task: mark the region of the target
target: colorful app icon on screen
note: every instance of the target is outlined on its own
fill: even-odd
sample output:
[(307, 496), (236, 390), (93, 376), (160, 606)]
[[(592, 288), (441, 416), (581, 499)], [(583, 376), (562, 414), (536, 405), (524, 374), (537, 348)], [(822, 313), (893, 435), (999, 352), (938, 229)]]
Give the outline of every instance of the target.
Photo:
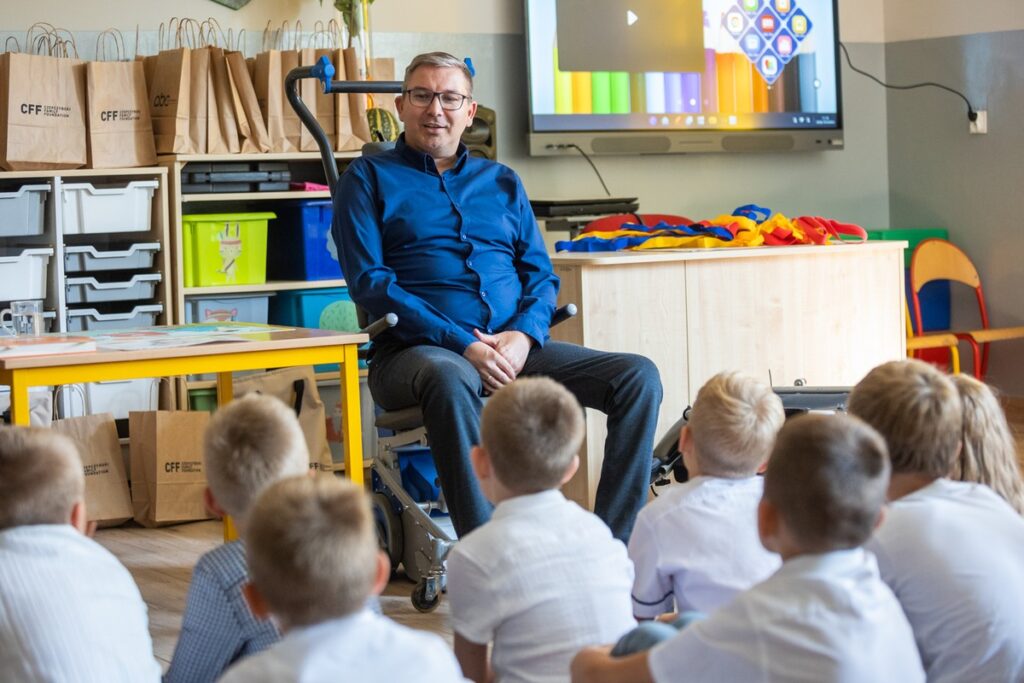
[(758, 23), (760, 31), (769, 36), (775, 32), (777, 25), (776, 17), (772, 14), (766, 12), (758, 18)]
[(784, 33), (777, 38), (775, 44), (776, 50), (780, 56), (786, 57), (792, 55), (793, 51), (793, 41), (792, 37)]
[(752, 14), (757, 12), (759, 8), (760, 4), (760, 0), (742, 0), (742, 6), (743, 10), (747, 12)]
[(798, 14), (792, 17), (790, 24), (793, 32), (798, 36), (802, 36), (806, 34), (808, 29), (807, 20), (806, 16), (802, 14)]
[(737, 11), (731, 11), (726, 16), (726, 28), (734, 36), (738, 36), (743, 31), (746, 21), (742, 14)]
[(762, 50), (763, 42), (760, 36), (755, 31), (749, 31), (743, 38), (743, 50), (754, 57), (756, 57)]
[(789, 13), (792, 8), (791, 0), (774, 0), (774, 5), (775, 9), (779, 14), (784, 16)]
[(760, 65), (762, 74), (766, 77), (772, 77), (778, 74), (779, 67), (778, 60), (774, 55), (766, 54), (761, 58)]

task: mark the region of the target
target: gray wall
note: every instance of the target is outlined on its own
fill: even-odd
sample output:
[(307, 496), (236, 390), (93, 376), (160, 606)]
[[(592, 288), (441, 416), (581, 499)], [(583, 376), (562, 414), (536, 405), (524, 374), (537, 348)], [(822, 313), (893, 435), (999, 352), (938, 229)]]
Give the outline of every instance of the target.
[[(963, 91), (976, 108), (988, 109), (988, 135), (969, 136), (964, 103), (953, 95), (932, 88), (888, 93), (888, 171), (892, 225), (902, 227), (940, 226), (949, 228), (952, 241), (962, 246), (977, 266), (985, 288), (991, 320), (994, 325), (1024, 325), (1024, 268), (1020, 265), (1024, 237), (1020, 226), (1024, 216), (1024, 129), (1021, 119), (1024, 109), (1024, 30), (888, 43), (885, 50), (886, 76), (892, 84), (934, 80)], [(1017, 359), (1024, 350), (1024, 341), (993, 344), (989, 380), (1010, 395), (1024, 395), (1024, 365)], [(977, 325), (973, 296), (957, 296), (954, 301), (954, 325)]]

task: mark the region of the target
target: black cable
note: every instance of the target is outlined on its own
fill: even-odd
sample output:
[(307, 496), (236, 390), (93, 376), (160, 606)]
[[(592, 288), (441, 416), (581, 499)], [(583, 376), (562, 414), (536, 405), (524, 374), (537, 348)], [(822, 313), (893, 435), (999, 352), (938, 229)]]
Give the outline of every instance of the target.
[(567, 143), (563, 147), (576, 149), (586, 160), (591, 166), (598, 178), (607, 196), (611, 198), (611, 194), (600, 173), (596, 166), (587, 153), (575, 143)]
[(962, 93), (952, 88), (942, 84), (930, 81), (906, 85), (894, 85), (886, 83), (873, 75), (854, 66), (852, 63), (848, 50), (843, 42), (838, 43), (844, 54), (848, 65), (851, 70), (870, 79), (885, 88), (897, 90), (907, 90), (925, 87), (935, 87), (952, 93), (963, 99), (967, 106), (969, 121), (973, 122), (977, 120), (977, 112), (973, 107), (967, 97)]

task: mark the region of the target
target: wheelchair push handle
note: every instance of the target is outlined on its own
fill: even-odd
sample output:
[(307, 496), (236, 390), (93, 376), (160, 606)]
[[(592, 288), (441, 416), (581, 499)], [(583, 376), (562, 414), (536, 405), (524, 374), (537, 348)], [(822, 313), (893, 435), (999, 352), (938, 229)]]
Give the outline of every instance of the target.
[(387, 329), (395, 327), (398, 323), (398, 316), (394, 313), (388, 313), (376, 320), (361, 330), (361, 332), (367, 334), (371, 340)]
[(552, 317), (550, 326), (553, 327), (577, 315), (578, 310), (576, 305), (574, 303), (570, 303), (557, 309)]
[(327, 56), (322, 56), (315, 64), (294, 68), (286, 75), (284, 85), (286, 97), (305, 127), (309, 130), (319, 148), (328, 186), (333, 191), (339, 179), (339, 174), (334, 156), (334, 151), (325, 133), (314, 116), (305, 105), (298, 93), (298, 81), (307, 78), (315, 78), (319, 80), (324, 94), (336, 94), (401, 93), (402, 83), (397, 81), (334, 81), (335, 70)]

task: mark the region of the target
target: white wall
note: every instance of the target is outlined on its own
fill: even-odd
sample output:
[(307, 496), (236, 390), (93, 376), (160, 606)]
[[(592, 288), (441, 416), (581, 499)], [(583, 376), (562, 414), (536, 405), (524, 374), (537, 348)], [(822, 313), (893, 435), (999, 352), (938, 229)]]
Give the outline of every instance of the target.
[(885, 34), (887, 42), (893, 42), (941, 37), (1020, 30), (1024, 28), (1024, 0), (886, 0), (885, 5)]

